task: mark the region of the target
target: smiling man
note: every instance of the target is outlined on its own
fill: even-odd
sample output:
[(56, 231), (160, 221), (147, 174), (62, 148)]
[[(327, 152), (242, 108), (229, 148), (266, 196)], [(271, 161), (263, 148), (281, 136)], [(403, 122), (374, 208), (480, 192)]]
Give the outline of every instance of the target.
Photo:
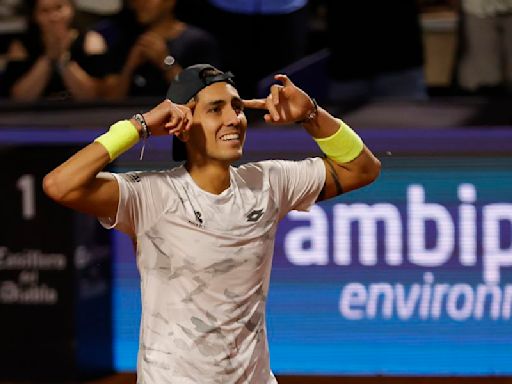
[[(281, 84), (273, 85), (267, 99), (241, 100), (231, 74), (222, 72), (209, 65), (203, 64), (186, 68), (171, 84), (166, 100), (148, 112), (114, 124), (108, 131), (44, 177), (44, 189), (48, 195), (61, 204), (97, 216), (105, 226), (123, 231), (133, 238), (136, 245), (137, 263), (141, 275), (142, 313), (137, 373), (139, 384), (190, 383), (276, 383), (270, 368), (265, 321), (265, 309), (277, 223), (291, 210), (307, 210), (314, 203), (366, 185), (378, 176), (380, 163), (363, 144), (359, 136), (340, 120), (333, 117), (284, 75), (275, 76)], [(241, 158), (247, 126), (244, 108), (266, 109), (266, 123), (274, 124), (298, 122), (309, 132), (327, 156), (299, 161), (271, 160), (234, 167), (233, 163)], [(183, 165), (165, 171), (112, 174), (100, 172), (106, 165), (143, 137), (173, 134), (173, 158), (186, 161)]]

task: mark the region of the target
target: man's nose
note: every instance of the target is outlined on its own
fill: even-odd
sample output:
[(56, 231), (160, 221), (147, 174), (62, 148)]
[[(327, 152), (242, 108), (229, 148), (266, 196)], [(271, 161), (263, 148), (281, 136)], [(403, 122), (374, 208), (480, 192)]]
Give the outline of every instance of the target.
[(227, 107), (229, 108), (226, 108), (225, 124), (228, 125), (236, 126), (241, 123), (240, 122), (241, 118), (239, 113), (234, 109), (231, 107)]

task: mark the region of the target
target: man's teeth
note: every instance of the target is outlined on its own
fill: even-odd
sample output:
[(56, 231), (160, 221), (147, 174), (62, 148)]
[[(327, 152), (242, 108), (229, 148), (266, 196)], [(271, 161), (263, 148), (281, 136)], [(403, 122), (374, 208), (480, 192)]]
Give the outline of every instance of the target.
[(239, 134), (228, 134), (221, 136), (221, 138), (220, 138), (222, 141), (237, 140), (240, 138)]

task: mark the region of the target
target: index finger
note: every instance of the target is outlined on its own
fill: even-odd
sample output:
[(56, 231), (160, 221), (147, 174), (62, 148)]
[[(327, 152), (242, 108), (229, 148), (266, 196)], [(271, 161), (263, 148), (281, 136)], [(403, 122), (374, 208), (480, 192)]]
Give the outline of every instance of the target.
[(188, 108), (185, 115), (186, 115), (186, 122), (185, 131), (189, 131), (192, 125), (193, 120), (193, 116), (191, 108)]
[(283, 74), (278, 74), (274, 76), (275, 79), (281, 82), (285, 86), (293, 85), (293, 83), (287, 75)]
[(243, 100), (243, 104), (245, 108), (254, 109), (263, 109), (267, 110), (266, 104), (266, 100), (264, 99), (253, 99), (249, 100)]

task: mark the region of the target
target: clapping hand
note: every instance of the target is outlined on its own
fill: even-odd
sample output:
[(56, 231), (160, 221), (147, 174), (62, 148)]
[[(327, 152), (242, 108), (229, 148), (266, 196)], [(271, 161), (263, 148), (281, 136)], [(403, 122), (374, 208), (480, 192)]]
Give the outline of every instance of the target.
[(45, 47), (45, 52), (48, 57), (52, 60), (59, 60), (62, 56), (68, 52), (73, 41), (76, 36), (75, 32), (64, 25), (58, 24), (49, 28), (42, 33), (42, 37), (43, 43)]
[(167, 46), (165, 39), (156, 33), (152, 32), (146, 32), (139, 37), (136, 42), (133, 49), (140, 55), (139, 60), (142, 62), (147, 61), (151, 63), (158, 68), (163, 69), (164, 64), (164, 60), (169, 54)]

